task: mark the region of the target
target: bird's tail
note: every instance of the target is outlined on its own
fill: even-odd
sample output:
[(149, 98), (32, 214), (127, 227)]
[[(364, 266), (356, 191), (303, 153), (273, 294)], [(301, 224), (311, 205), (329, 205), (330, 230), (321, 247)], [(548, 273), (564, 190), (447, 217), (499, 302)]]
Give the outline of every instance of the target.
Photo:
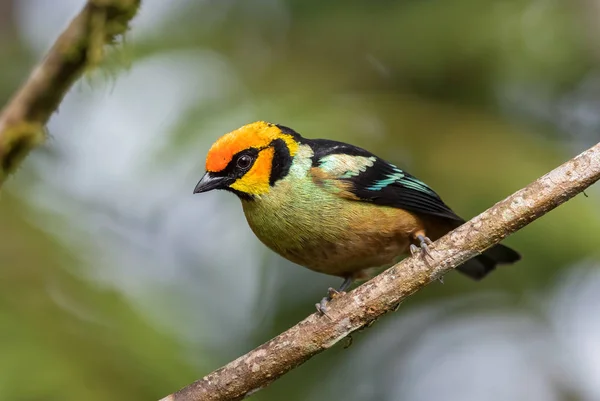
[(510, 248), (501, 244), (497, 244), (472, 259), (457, 267), (456, 269), (462, 273), (476, 280), (479, 280), (483, 278), (500, 264), (511, 264), (516, 262), (522, 258), (517, 252)]

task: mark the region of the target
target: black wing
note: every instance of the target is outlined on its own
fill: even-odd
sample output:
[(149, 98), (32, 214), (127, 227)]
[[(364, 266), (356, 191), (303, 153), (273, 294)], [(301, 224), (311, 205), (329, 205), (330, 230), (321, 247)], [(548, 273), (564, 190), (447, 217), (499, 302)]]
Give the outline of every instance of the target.
[(430, 187), (405, 171), (363, 149), (344, 143), (326, 140), (309, 140), (303, 139), (303, 141), (311, 146), (314, 152), (313, 166), (318, 167), (329, 174), (329, 179), (351, 184), (343, 187), (361, 200), (375, 203), (375, 204), (400, 208), (417, 213), (437, 216), (448, 219), (463, 222), (464, 220), (455, 214)]

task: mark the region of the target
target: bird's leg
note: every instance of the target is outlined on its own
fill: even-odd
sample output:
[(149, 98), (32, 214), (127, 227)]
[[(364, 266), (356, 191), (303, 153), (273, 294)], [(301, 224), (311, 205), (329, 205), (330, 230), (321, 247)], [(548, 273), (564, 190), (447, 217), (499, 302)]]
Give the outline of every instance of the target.
[(315, 305), (317, 310), (320, 314), (326, 314), (327, 308), (327, 303), (337, 296), (342, 294), (350, 287), (354, 280), (353, 276), (347, 276), (344, 280), (341, 286), (337, 290), (332, 287), (328, 288), (328, 296), (323, 298), (320, 302)]
[(418, 253), (422, 252), (426, 255), (431, 257), (428, 246), (434, 243), (425, 235), (424, 231), (420, 231), (413, 237), (419, 242), (419, 246), (412, 244), (410, 246), (410, 251), (413, 256)]
[[(413, 244), (410, 245), (410, 251), (413, 256), (421, 251), (422, 251), (424, 255), (431, 256), (428, 245), (432, 245), (433, 243), (425, 234), (422, 230), (415, 235), (415, 239), (419, 241), (419, 247)], [(440, 277), (439, 280), (443, 285), (444, 282), (443, 277)]]

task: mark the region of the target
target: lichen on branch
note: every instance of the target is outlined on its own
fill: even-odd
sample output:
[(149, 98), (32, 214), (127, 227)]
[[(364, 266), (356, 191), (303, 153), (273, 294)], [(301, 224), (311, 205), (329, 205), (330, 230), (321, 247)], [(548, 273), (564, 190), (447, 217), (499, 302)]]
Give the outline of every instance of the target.
[(50, 117), (58, 108), (65, 95), (72, 85), (86, 70), (97, 66), (103, 57), (106, 45), (114, 44), (118, 37), (126, 33), (131, 20), (137, 13), (141, 0), (89, 0), (80, 12), (58, 38), (48, 53), (0, 113), (0, 187), (9, 175), (14, 172), (24, 157), (35, 147), (44, 141), (44, 128)]

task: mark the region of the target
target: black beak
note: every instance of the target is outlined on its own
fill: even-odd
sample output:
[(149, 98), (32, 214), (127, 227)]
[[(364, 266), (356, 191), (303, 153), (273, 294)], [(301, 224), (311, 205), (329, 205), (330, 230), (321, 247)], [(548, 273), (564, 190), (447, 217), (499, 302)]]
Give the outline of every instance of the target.
[(196, 186), (193, 193), (195, 194), (210, 191), (210, 190), (222, 188), (223, 180), (224, 182), (224, 177), (217, 177), (211, 176), (209, 172), (206, 172)]

